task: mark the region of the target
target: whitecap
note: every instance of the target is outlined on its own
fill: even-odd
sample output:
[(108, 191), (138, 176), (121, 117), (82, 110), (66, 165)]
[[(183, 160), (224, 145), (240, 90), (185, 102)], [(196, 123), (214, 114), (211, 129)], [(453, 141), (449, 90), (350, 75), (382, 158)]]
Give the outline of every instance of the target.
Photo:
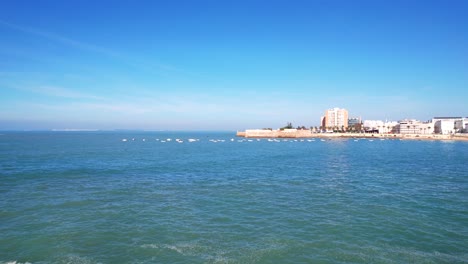
[(101, 262), (96, 262), (91, 260), (91, 259), (87, 257), (83, 257), (76, 255), (67, 255), (62, 262), (64, 262), (68, 264), (88, 264), (95, 263), (99, 263)]

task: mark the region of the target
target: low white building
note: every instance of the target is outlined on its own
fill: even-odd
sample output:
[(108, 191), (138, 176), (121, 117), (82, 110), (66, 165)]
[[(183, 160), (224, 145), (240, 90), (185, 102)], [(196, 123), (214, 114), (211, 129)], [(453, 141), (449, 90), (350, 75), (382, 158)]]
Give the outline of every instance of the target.
[(422, 122), (418, 120), (410, 119), (400, 120), (397, 128), (397, 132), (401, 134), (425, 134), (425, 135), (434, 133), (434, 123), (432, 122), (426, 121), (428, 122)]
[(380, 135), (381, 134), (395, 133), (396, 127), (398, 124), (398, 122), (392, 121), (387, 121), (385, 122), (381, 120), (365, 120), (363, 123), (364, 128), (368, 131), (371, 130), (378, 130)]
[(379, 130), (380, 133), (396, 133), (396, 128), (399, 123), (395, 121), (387, 121), (386, 123), (385, 121), (383, 128), (382, 126), (382, 131)]
[(376, 130), (380, 127), (383, 126), (384, 122), (381, 120), (364, 120), (363, 125), (366, 130)]
[(435, 126), (435, 133), (442, 134), (449, 134), (467, 132), (468, 118), (458, 117), (435, 117), (432, 119)]
[(441, 134), (451, 134), (455, 133), (455, 131), (454, 122), (450, 120), (440, 120), (436, 122), (437, 132)]

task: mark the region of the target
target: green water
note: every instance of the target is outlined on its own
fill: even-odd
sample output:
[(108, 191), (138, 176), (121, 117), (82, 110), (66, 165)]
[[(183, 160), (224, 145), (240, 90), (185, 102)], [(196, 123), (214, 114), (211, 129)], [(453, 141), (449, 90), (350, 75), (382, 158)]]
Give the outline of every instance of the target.
[[(468, 263), (468, 142), (378, 140), (371, 142), (367, 140), (295, 141), (242, 140), (231, 133), (199, 132), (121, 132), (73, 132), (7, 132), (0, 136), (0, 262), (35, 263)], [(200, 140), (190, 143), (189, 138)]]

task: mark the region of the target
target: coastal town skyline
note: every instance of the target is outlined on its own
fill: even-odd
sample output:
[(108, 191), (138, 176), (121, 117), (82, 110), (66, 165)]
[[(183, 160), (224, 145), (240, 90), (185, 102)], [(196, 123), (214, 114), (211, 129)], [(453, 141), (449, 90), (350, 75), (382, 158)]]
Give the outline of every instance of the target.
[(161, 2), (143, 1), (133, 4), (123, 1), (103, 2), (3, 1), (0, 15), (0, 130), (101, 129), (188, 130), (233, 130), (284, 126), (288, 121), (295, 125), (318, 126), (324, 110), (337, 106), (350, 110), (350, 116), (373, 120), (391, 120), (416, 119), (425, 121), (437, 116), (468, 116), (466, 104), (468, 77), (466, 62), (468, 58), (468, 2), (452, 1), (448, 4), (442, 1), (407, 2), (403, 1), (299, 1), (294, 3), (254, 1), (227, 2), (205, 1), (196, 2), (182, 1)]

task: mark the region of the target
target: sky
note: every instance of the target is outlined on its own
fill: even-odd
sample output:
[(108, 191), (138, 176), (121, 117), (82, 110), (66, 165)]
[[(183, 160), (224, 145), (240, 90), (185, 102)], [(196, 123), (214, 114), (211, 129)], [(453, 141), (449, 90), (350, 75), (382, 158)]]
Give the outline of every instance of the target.
[(291, 121), (294, 126), (318, 126), (326, 109), (337, 107), (348, 109), (350, 116), (366, 119), (397, 120), (412, 118), (425, 121), (435, 116), (468, 116), (468, 0), (439, 1), (329, 0), (287, 1), (267, 0), (209, 1), (201, 0), (121, 1), (115, 0), (43, 1), (0, 0), (0, 130), (99, 129), (196, 130), (238, 130), (267, 127), (278, 128)]

